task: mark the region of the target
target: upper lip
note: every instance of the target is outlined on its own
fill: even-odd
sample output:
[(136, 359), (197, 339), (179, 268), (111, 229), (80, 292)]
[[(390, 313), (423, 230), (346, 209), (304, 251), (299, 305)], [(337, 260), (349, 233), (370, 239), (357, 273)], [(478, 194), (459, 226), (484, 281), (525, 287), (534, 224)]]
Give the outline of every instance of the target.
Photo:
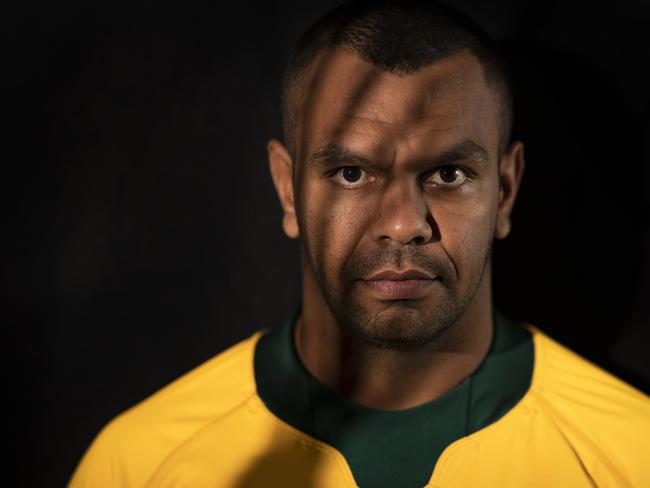
[(400, 272), (392, 270), (387, 270), (377, 273), (366, 279), (367, 281), (386, 280), (394, 281), (409, 280), (432, 280), (436, 278), (420, 270), (411, 269)]

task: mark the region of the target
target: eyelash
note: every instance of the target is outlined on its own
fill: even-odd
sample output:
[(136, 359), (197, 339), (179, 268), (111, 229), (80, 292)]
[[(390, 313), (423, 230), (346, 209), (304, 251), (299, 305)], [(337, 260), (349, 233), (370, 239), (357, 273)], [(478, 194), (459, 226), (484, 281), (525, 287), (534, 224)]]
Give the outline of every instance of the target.
[[(457, 186), (446, 186), (442, 185), (439, 187), (448, 190), (456, 190), (472, 182), (475, 176), (474, 172), (467, 168), (463, 166), (457, 165), (446, 165), (438, 168), (434, 171), (430, 173), (424, 178), (423, 182), (428, 178), (443, 169), (450, 168), (457, 170), (461, 170), (464, 174), (466, 178), (465, 182)], [(365, 173), (368, 174), (369, 173), (360, 166), (350, 165), (342, 166), (329, 171), (326, 175), (330, 178), (333, 178), (341, 171), (347, 168), (358, 168)], [(346, 188), (349, 189), (357, 189), (355, 188)]]

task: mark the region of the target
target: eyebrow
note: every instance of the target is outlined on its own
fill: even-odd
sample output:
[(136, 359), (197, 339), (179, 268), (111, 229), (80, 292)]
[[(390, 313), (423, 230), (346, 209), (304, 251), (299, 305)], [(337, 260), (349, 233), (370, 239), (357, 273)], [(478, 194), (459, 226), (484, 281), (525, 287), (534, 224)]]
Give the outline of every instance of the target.
[(370, 161), (364, 157), (356, 154), (343, 146), (336, 143), (331, 143), (317, 149), (310, 159), (313, 162), (325, 166), (336, 166), (344, 163), (362, 165), (369, 165)]
[[(344, 164), (368, 166), (372, 164), (370, 160), (358, 154), (337, 143), (330, 143), (317, 149), (310, 158), (310, 161), (316, 164), (328, 167)], [(449, 164), (462, 159), (469, 159), (476, 162), (487, 163), (489, 158), (486, 149), (470, 139), (466, 139), (449, 148), (433, 159), (435, 163), (440, 165)]]
[(489, 161), (487, 150), (475, 142), (469, 139), (466, 139), (444, 151), (442, 154), (435, 158), (437, 163), (443, 164), (465, 159), (469, 159), (474, 161), (487, 163)]

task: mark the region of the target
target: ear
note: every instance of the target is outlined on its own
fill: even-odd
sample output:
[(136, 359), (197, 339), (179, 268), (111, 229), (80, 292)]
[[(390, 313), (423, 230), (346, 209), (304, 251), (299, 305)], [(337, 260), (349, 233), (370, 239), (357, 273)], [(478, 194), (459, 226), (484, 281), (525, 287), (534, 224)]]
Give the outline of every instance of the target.
[(525, 168), (524, 149), (524, 144), (520, 141), (516, 141), (511, 144), (509, 149), (500, 161), (500, 185), (496, 224), (494, 237), (497, 239), (504, 239), (509, 235), (511, 228), (511, 221), (510, 217), (515, 201)]
[(278, 139), (270, 139), (267, 144), (268, 157), (270, 170), (274, 185), (283, 210), (283, 229), (286, 235), (290, 238), (297, 238), (299, 234), (294, 202), (294, 192), (292, 174), (293, 163), (292, 159), (284, 145)]

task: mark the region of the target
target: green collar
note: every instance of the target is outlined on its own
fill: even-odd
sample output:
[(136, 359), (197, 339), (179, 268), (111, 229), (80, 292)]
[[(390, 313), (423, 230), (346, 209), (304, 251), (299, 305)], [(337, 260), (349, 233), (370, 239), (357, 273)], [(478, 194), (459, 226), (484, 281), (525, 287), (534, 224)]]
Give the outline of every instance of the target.
[(273, 414), (294, 427), (338, 449), (345, 457), (359, 486), (386, 487), (422, 487), (428, 482), (438, 457), (449, 444), (482, 428), (499, 419), (521, 399), (530, 385), (534, 359), (533, 343), (530, 332), (521, 324), (514, 323), (495, 308), (493, 316), (495, 326), (493, 340), (487, 355), (477, 370), (448, 392), (429, 402), (405, 410), (385, 411), (359, 405), (327, 388), (310, 375), (299, 360), (293, 339), (295, 323), (301, 311), (299, 305), (281, 328), (273, 330), (259, 340), (255, 353), (255, 376), (258, 394)]

